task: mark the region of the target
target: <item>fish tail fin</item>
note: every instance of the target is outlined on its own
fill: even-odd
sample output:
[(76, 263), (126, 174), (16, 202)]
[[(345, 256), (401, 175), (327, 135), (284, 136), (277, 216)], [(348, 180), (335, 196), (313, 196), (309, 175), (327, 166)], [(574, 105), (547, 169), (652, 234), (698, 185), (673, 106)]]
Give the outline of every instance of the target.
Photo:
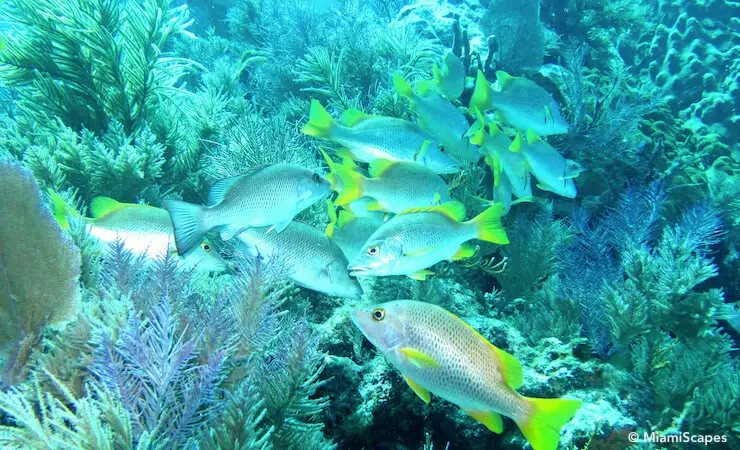
[(505, 209), (502, 203), (496, 203), (491, 206), (467, 223), (472, 223), (476, 228), (477, 233), (476, 237), (481, 240), (498, 244), (508, 244), (509, 240), (501, 222), (501, 217), (505, 214)]
[(548, 399), (523, 397), (530, 406), (530, 414), (524, 419), (517, 421), (519, 428), (534, 450), (557, 450), (561, 428), (572, 419), (582, 404), (580, 400), (564, 399)]
[(344, 205), (364, 196), (363, 187), (363, 183), (365, 179), (361, 174), (344, 165), (335, 164), (334, 173), (341, 181), (342, 187), (334, 203), (339, 206)]
[(473, 111), (477, 110), (481, 113), (488, 109), (492, 106), (491, 89), (490, 84), (481, 70), (478, 70), (473, 94), (472, 94), (469, 106)]
[(309, 121), (301, 130), (304, 134), (316, 137), (325, 138), (329, 137), (331, 128), (335, 125), (334, 120), (318, 100), (314, 99), (311, 102)]
[(410, 98), (414, 96), (414, 92), (412, 87), (404, 77), (399, 73), (397, 72), (393, 74), (393, 84), (395, 89), (400, 95), (405, 97)]
[(49, 191), (49, 195), (52, 202), (52, 212), (55, 219), (63, 230), (70, 230), (70, 225), (69, 218), (71, 217), (76, 219), (81, 217), (79, 213), (61, 197), (61, 195), (53, 191)]
[(185, 255), (193, 248), (197, 247), (203, 241), (208, 230), (204, 223), (203, 216), (206, 209), (203, 206), (175, 200), (164, 200), (164, 208), (169, 212), (173, 225), (176, 247), (179, 255)]

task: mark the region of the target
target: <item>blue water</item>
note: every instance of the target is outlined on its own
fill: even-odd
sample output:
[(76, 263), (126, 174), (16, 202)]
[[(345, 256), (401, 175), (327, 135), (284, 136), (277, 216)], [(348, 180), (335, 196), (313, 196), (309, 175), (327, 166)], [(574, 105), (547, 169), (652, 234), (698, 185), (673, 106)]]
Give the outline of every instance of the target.
[(740, 426), (738, 354), (740, 284), (739, 6), (731, 0), (553, 1), (524, 0), (322, 1), (6, 0), (0, 3), (0, 360), (0, 448), (37, 449), (293, 449), (738, 448)]

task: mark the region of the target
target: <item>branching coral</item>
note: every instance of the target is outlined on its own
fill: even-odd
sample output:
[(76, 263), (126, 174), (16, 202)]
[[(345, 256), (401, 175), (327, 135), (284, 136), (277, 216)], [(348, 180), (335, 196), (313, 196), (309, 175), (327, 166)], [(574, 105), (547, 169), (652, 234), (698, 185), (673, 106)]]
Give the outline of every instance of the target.
[(24, 107), (43, 117), (58, 117), (67, 125), (77, 130), (85, 128), (97, 133), (105, 132), (111, 120), (118, 120), (127, 134), (138, 132), (162, 100), (177, 93), (175, 87), (178, 80), (194, 66), (193, 62), (166, 54), (167, 47), (175, 36), (185, 33), (190, 21), (187, 6), (170, 8), (170, 0), (152, 0), (121, 2), (102, 0), (57, 1), (53, 0), (11, 0), (4, 3), (1, 10), (6, 21), (12, 25), (12, 39), (5, 39), (6, 48), (0, 55), (0, 77), (13, 86), (26, 86)]

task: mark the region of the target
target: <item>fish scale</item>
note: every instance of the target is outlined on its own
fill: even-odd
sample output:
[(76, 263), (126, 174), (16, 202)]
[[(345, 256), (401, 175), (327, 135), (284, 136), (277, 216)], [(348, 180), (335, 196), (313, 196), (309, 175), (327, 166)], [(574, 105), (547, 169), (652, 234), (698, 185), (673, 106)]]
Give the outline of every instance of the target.
[(363, 294), (358, 282), (350, 278), (346, 268), (348, 263), (344, 253), (332, 240), (319, 230), (301, 222), (291, 222), (281, 233), (269, 232), (267, 228), (249, 228), (237, 235), (238, 239), (247, 246), (253, 256), (261, 255), (268, 262), (273, 261), (286, 270), (288, 278), (303, 287), (335, 296), (357, 298)]

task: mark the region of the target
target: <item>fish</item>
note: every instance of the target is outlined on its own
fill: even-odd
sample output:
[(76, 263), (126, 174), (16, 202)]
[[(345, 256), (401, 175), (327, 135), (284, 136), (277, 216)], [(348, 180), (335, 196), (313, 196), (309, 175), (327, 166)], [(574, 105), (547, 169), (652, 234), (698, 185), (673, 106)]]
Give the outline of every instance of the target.
[(422, 165), (439, 174), (458, 173), (461, 169), (459, 165), (434, 138), (431, 134), (412, 122), (396, 118), (371, 116), (357, 110), (346, 110), (342, 116), (342, 124), (337, 123), (317, 100), (312, 100), (309, 122), (300, 130), (305, 134), (333, 141), (343, 146), (342, 156), (348, 156), (355, 160), (368, 163), (378, 159), (414, 162)]
[(513, 77), (503, 71), (497, 71), (497, 90), (491, 87), (483, 72), (478, 70), (475, 88), (471, 98), (470, 105), (471, 109), (483, 112), (491, 107), (495, 108), (504, 122), (523, 132), (531, 131), (540, 136), (563, 134), (568, 132), (569, 124), (562, 115), (558, 105), (549, 92), (532, 81), (521, 77)]
[(430, 303), (410, 300), (398, 300), (352, 310), (351, 319), (364, 335), (402, 375), (407, 384), (426, 403), (430, 403), (432, 393), (454, 404), (495, 433), (503, 433), (503, 416), (513, 419), (534, 450), (557, 450), (561, 428), (574, 417), (582, 404), (581, 400), (571, 399), (526, 397), (515, 391), (523, 385), (523, 370), (521, 364), (513, 355), (496, 347), (460, 318), (443, 308)]
[(371, 215), (364, 217), (355, 216), (352, 212), (346, 209), (340, 209), (338, 213), (335, 205), (331, 200), (327, 200), (327, 205), (330, 221), (325, 230), (325, 234), (333, 240), (338, 245), (349, 261), (357, 257), (366, 241), (384, 222), (382, 212), (379, 216), (375, 215)]
[(475, 248), (466, 242), (477, 239), (499, 244), (507, 244), (509, 241), (501, 222), (504, 207), (500, 204), (494, 204), (472, 220), (464, 221), (466, 207), (460, 202), (453, 201), (437, 206), (411, 209), (393, 217), (374, 232), (365, 244), (359, 256), (352, 261), (349, 266), (350, 274), (354, 276), (376, 276), (405, 275), (413, 279), (422, 280), (433, 273), (426, 269), (443, 260), (458, 260), (472, 256), (475, 252)]
[(464, 114), (454, 105), (437, 93), (433, 83), (427, 80), (417, 83), (417, 93), (411, 86), (400, 74), (396, 73), (393, 77), (394, 86), (399, 95), (408, 98), (421, 126), (433, 135), (453, 158), (462, 163), (473, 163), (479, 161), (481, 156), (477, 147), (471, 144), (466, 136), (470, 129), (470, 125)]
[(459, 98), (462, 94), (465, 87), (466, 72), (463, 62), (457, 56), (450, 52), (444, 56), (441, 70), (436, 63), (433, 68), (434, 80), (437, 88), (444, 97), (449, 100), (454, 100)]
[(338, 245), (321, 231), (302, 222), (293, 221), (280, 233), (271, 233), (267, 227), (255, 228), (247, 228), (236, 236), (249, 256), (262, 258), (266, 264), (273, 262), (280, 265), (289, 279), (299, 286), (332, 296), (356, 299), (362, 297), (363, 291), (358, 281), (350, 276), (347, 269), (348, 260)]
[(509, 147), (515, 152), (520, 152), (525, 161), (529, 172), (533, 174), (538, 182), (537, 187), (542, 190), (549, 191), (567, 198), (576, 198), (577, 190), (574, 179), (583, 170), (579, 167), (573, 167), (566, 159), (562, 157), (556, 149), (530, 131), (524, 139), (519, 134)]
[(495, 124), (491, 123), (488, 127), (489, 132), (485, 133), (485, 125), (471, 140), (480, 146), (485, 155), (485, 161), (493, 169), (495, 182), (504, 178), (510, 181), (512, 192), (517, 198), (532, 196), (530, 177), (527, 167), (527, 162), (522, 153), (510, 150), (513, 140), (504, 134)]
[(200, 242), (209, 230), (220, 227), (222, 239), (229, 240), (245, 228), (268, 226), (270, 231), (280, 232), (302, 211), (331, 193), (330, 182), (314, 171), (295, 164), (278, 163), (256, 167), (243, 174), (218, 181), (211, 188), (206, 206), (198, 205), (176, 200), (164, 200), (164, 206), (171, 215), (174, 226), (177, 249), (181, 253), (186, 253)]
[(206, 238), (187, 253), (183, 254), (175, 252), (175, 243), (174, 230), (168, 212), (164, 209), (151, 206), (123, 203), (108, 197), (95, 197), (89, 206), (93, 218), (82, 217), (55, 192), (50, 193), (55, 218), (63, 229), (70, 229), (69, 217), (84, 221), (87, 233), (99, 243), (103, 251), (107, 251), (119, 242), (126, 251), (135, 255), (145, 257), (150, 260), (160, 260), (169, 253), (175, 253), (180, 267), (208, 272), (225, 272), (229, 265)]
[(406, 162), (397, 162), (379, 159), (371, 162), (369, 167), (371, 177), (366, 177), (348, 167), (337, 164), (333, 165), (334, 174), (341, 180), (342, 187), (335, 203), (341, 206), (363, 197), (369, 197), (375, 200), (367, 206), (371, 210), (389, 212), (396, 214), (411, 208), (437, 205), (450, 200), (449, 187), (441, 177), (425, 167), (414, 163)]

